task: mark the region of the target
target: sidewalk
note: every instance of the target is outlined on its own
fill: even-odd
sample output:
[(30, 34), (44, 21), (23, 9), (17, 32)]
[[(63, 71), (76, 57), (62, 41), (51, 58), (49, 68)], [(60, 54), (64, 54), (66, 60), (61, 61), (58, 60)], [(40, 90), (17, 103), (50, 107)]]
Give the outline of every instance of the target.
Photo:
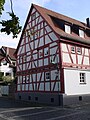
[[(38, 107), (42, 106), (41, 104), (33, 103), (25, 101), (20, 100), (16, 100), (11, 98), (7, 96), (0, 96), (0, 108), (16, 108), (29, 107), (36, 107), (40, 106)], [(46, 105), (42, 105), (44, 106)]]

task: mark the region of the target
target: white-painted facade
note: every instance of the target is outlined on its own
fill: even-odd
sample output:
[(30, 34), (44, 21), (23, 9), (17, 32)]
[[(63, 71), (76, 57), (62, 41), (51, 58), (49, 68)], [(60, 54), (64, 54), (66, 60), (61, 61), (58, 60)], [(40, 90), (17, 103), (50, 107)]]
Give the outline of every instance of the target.
[[(73, 95), (86, 94), (90, 94), (90, 71), (86, 70), (79, 70), (75, 69), (77, 70), (73, 69), (64, 69), (64, 78), (65, 92), (66, 95)], [(80, 73), (85, 73), (85, 81), (87, 82), (83, 83), (80, 83)]]
[(9, 75), (13, 78), (12, 79), (14, 78), (13, 68), (11, 68), (9, 67), (9, 63), (6, 64), (8, 65), (3, 65), (3, 63), (1, 63), (0, 70), (0, 72), (3, 72), (5, 77), (6, 75), (7, 74), (11, 74)]

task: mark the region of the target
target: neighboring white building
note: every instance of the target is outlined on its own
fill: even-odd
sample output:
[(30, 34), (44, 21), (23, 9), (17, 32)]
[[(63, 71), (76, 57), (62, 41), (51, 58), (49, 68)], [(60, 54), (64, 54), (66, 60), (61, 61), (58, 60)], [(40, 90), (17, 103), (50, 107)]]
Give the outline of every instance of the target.
[(32, 5), (25, 24), (16, 52), (17, 62), (17, 78), (18, 76), (17, 87), (16, 98), (19, 99), (27, 100), (37, 102), (52, 104), (61, 105), (81, 102), (88, 101), (90, 100), (90, 27), (89, 23), (90, 23), (89, 19), (87, 19), (87, 24), (81, 22), (76, 20), (57, 13), (46, 9), (36, 5)]
[(13, 48), (2, 46), (0, 50), (0, 73), (2, 73), (2, 76), (11, 76), (13, 79), (15, 77), (16, 65), (16, 59), (14, 55), (15, 49)]

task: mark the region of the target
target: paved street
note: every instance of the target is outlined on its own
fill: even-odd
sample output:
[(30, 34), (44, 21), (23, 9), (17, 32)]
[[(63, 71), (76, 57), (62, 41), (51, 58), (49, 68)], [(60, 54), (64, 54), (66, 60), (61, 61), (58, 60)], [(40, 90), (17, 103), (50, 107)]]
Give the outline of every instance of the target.
[(7, 97), (0, 97), (0, 120), (90, 120), (90, 104), (84, 104), (81, 106), (82, 105), (72, 106), (63, 107), (59, 107), (43, 106), (38, 105), (40, 106), (38, 106), (34, 104), (29, 104), (24, 102), (24, 103), (20, 101), (11, 100), (6, 98)]

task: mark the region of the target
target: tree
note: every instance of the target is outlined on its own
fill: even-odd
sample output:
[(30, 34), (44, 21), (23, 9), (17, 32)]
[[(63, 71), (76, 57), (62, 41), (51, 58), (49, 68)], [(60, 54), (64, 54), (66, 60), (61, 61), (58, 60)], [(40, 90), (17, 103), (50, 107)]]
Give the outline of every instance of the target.
[[(11, 3), (10, 7), (11, 5), (11, 12), (8, 12), (8, 13), (11, 18), (10, 20), (2, 20), (0, 23), (2, 25), (1, 32), (4, 32), (8, 35), (12, 33), (13, 34), (13, 38), (17, 37), (17, 36), (21, 31), (21, 27), (19, 21), (19, 19), (15, 14), (13, 10), (13, 5), (12, 0), (10, 0), (10, 5)], [(4, 11), (4, 8), (5, 0), (0, 0), (0, 17), (2, 15), (2, 11)]]
[(14, 79), (13, 80), (11, 76), (2, 76), (3, 83), (8, 85), (8, 84), (12, 83)]

